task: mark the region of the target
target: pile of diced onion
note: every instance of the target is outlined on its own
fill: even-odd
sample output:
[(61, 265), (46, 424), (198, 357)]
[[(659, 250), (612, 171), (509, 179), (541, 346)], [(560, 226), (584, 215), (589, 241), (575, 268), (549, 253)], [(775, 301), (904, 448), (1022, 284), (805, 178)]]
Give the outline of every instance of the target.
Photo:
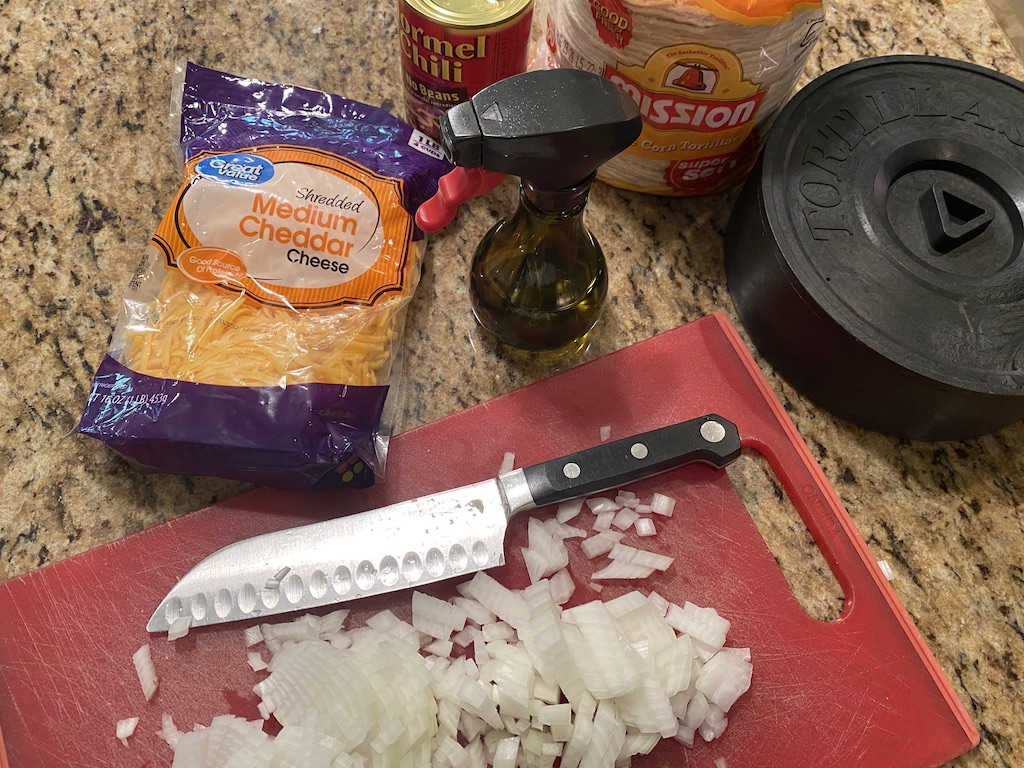
[[(628, 491), (614, 498), (589, 499), (585, 506), (596, 516), (590, 532), (569, 524), (585, 508), (582, 500), (561, 505), (552, 519), (530, 518), (527, 547), (521, 550), (532, 584), (522, 591), (510, 590), (483, 571), (457, 586), (458, 595), (447, 602), (417, 591), (412, 594), (411, 624), (386, 610), (371, 616), (362, 627), (346, 627), (347, 610), (247, 629), (250, 666), (270, 674), (255, 687), (263, 720), (249, 721), (225, 714), (190, 732), (180, 733), (165, 714), (163, 736), (174, 749), (173, 768), (384, 768), (548, 768), (620, 768), (669, 738), (691, 747), (697, 737), (710, 742), (724, 733), (730, 708), (750, 686), (752, 668), (748, 649), (724, 647), (730, 623), (710, 607), (674, 604), (654, 592), (632, 591), (605, 602), (597, 600), (565, 608), (576, 588), (568, 569), (567, 539), (584, 538), (580, 546), (587, 557), (608, 556), (608, 564), (591, 575), (591, 587), (604, 580), (641, 578), (671, 565), (672, 558), (620, 543), (628, 528), (646, 536), (648, 514), (672, 515), (674, 501), (658, 493), (646, 506)], [(274, 738), (263, 730), (271, 716), (282, 726)]]

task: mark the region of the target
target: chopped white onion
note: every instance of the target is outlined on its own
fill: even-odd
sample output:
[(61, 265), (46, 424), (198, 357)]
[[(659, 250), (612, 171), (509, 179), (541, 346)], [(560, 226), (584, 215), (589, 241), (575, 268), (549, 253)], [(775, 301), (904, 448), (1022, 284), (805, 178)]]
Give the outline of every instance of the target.
[(557, 725), (570, 724), (572, 715), (571, 705), (567, 703), (563, 704), (547, 705), (539, 707), (538, 721), (544, 725)]
[(246, 647), (252, 647), (264, 641), (264, 639), (259, 625), (254, 625), (244, 629), (244, 638)]
[(640, 502), (637, 496), (630, 491), (620, 490), (617, 494), (614, 500), (616, 503), (623, 507), (634, 509), (639, 506)]
[(452, 603), (463, 610), (467, 614), (467, 620), (479, 626), (495, 621), (495, 615), (491, 612), (477, 600), (459, 595), (453, 598)]
[(605, 442), (610, 438), (611, 432), (611, 428), (608, 424), (600, 427), (599, 433), (601, 442)]
[(566, 523), (578, 516), (582, 509), (584, 502), (583, 498), (572, 499), (561, 503), (556, 510), (554, 519), (561, 523)]
[(467, 647), (475, 643), (478, 639), (482, 639), (482, 632), (480, 628), (471, 626), (467, 627), (451, 636), (453, 643), (461, 647)]
[(666, 615), (666, 622), (679, 632), (690, 635), (693, 639), (717, 650), (724, 645), (726, 635), (730, 627), (730, 622), (722, 617), (712, 608), (701, 608), (687, 601), (682, 608), (675, 605), (670, 606)]
[(139, 717), (133, 717), (120, 720), (116, 723), (116, 736), (126, 748), (128, 745), (128, 738), (133, 735), (139, 722)]
[(641, 517), (634, 522), (634, 528), (638, 536), (643, 537), (651, 537), (657, 534), (655, 523), (651, 518)]
[(575, 584), (570, 574), (567, 569), (563, 568), (552, 575), (550, 579), (550, 586), (553, 599), (556, 604), (563, 605), (571, 598), (575, 590)]
[(558, 683), (548, 683), (543, 677), (539, 677), (534, 680), (533, 696), (539, 705), (548, 704), (557, 704), (561, 699), (562, 693)]
[[(565, 635), (588, 688), (596, 699), (602, 700), (625, 694), (637, 688), (642, 683), (643, 660), (637, 651), (625, 642), (615, 625), (612, 616), (600, 601), (593, 601), (562, 611), (562, 619), (571, 623), (578, 631), (580, 646), (575, 640), (576, 634), (567, 629)], [(594, 662), (583, 666), (580, 662), (587, 657)]]
[(321, 617), (319, 627), (319, 635), (321, 639), (329, 641), (342, 631), (350, 611), (349, 609), (340, 609), (329, 613)]
[(671, 557), (617, 543), (612, 548), (608, 556), (614, 560), (623, 560), (630, 563), (662, 571), (666, 570), (675, 560)]
[(168, 713), (162, 713), (162, 724), (161, 731), (157, 734), (169, 745), (173, 751), (176, 747), (181, 735), (173, 721), (173, 717)]
[(727, 768), (727, 762), (726, 758), (722, 757), (716, 757), (714, 761), (715, 768)]
[(607, 530), (599, 533), (583, 541), (580, 546), (586, 556), (590, 559), (602, 554), (606, 554), (611, 551), (615, 544), (619, 543), (624, 536), (621, 532)]
[(330, 638), (329, 642), (331, 646), (342, 650), (350, 647), (352, 643), (352, 637), (347, 634), (339, 634)]
[(499, 468), (499, 474), (504, 474), (510, 472), (514, 469), (515, 461), (515, 452), (505, 452), (502, 462)]
[(675, 499), (656, 492), (652, 497), (650, 505), (652, 513), (670, 517), (672, 516), (676, 502)]
[(172, 641), (183, 638), (188, 634), (191, 627), (192, 616), (182, 616), (172, 621), (168, 629), (167, 640)]
[(585, 538), (587, 535), (587, 531), (581, 528), (570, 526), (553, 518), (545, 521), (544, 524), (552, 535), (563, 540), (569, 538)]
[(464, 610), (446, 601), (441, 600), (421, 592), (415, 591), (412, 598), (412, 624), (417, 630), (440, 640), (448, 640), (454, 632), (460, 631), (465, 628), (467, 616)]
[(476, 599), (499, 618), (505, 621), (514, 628), (519, 628), (525, 620), (527, 613), (526, 603), (523, 599), (482, 571), (478, 571), (471, 580), (460, 584), (458, 588), (463, 595)]
[(485, 748), (482, 740), (479, 736), (472, 739), (466, 746), (466, 751), (469, 758), (469, 768), (486, 768), (487, 764), (487, 757)]
[(648, 601), (658, 609), (660, 615), (664, 618), (667, 612), (670, 602), (658, 593), (653, 591), (647, 597)]
[(520, 740), (518, 736), (509, 736), (499, 741), (492, 762), (493, 768), (516, 768)]
[(387, 632), (403, 621), (391, 611), (386, 609), (373, 614), (365, 622), (366, 626), (372, 629), (382, 632)]
[(230, 715), (223, 715), (214, 718), (209, 727), (181, 734), (175, 749), (174, 766), (198, 766), (227, 765), (230, 759), (231, 765), (268, 766), (272, 753), (261, 759), (260, 753), (265, 755), (270, 744), (269, 737), (261, 730), (260, 726)]
[(594, 580), (642, 579), (651, 576), (655, 569), (647, 566), (640, 565), (623, 560), (614, 560), (604, 568), (595, 572), (590, 576)]
[(660, 741), (662, 737), (659, 733), (642, 733), (633, 729), (627, 728), (627, 733), (623, 751), (632, 756), (637, 754), (644, 755), (649, 754)]
[(727, 713), (737, 699), (750, 688), (752, 673), (752, 664), (737, 654), (719, 652), (701, 667), (696, 683), (697, 690), (704, 694), (708, 701)]
[(566, 743), (570, 741), (574, 730), (572, 723), (567, 724), (554, 724), (549, 727), (550, 732), (555, 741)]
[(604, 532), (610, 529), (616, 514), (616, 510), (608, 510), (598, 513), (597, 513), (595, 521), (592, 527), (594, 531)]
[(548, 583), (542, 582), (527, 589), (525, 595), (529, 611), (530, 631), (524, 641), (542, 680), (557, 685), (571, 702), (578, 702), (585, 691), (583, 679), (579, 668), (571, 653), (564, 634), (560, 613)]
[(878, 560), (877, 563), (879, 567), (886, 579), (890, 582), (894, 581), (895, 575), (889, 563), (885, 560)]
[(268, 665), (259, 652), (249, 652), (247, 655), (248, 663), (252, 670), (256, 672), (263, 671), (268, 669)]
[(147, 643), (140, 647), (133, 655), (132, 659), (146, 700), (151, 700), (157, 689), (158, 685), (158, 679), (152, 659), (150, 645)]
[(640, 516), (634, 510), (628, 507), (622, 507), (616, 514), (612, 521), (612, 526), (624, 531), (631, 527)]
[(605, 497), (594, 497), (586, 500), (586, 504), (595, 515), (599, 515), (604, 512), (615, 512), (621, 507), (612, 500)]
[(485, 643), (489, 643), (500, 640), (510, 640), (515, 636), (515, 632), (510, 625), (503, 621), (499, 621), (482, 626), (482, 638)]
[(267, 579), (265, 586), (265, 590), (278, 590), (281, 584), (287, 575), (291, 571), (291, 567), (285, 566), (278, 571), (275, 575)]
[(268, 649), (275, 653), (286, 644), (319, 639), (319, 631), (302, 617), (291, 622), (278, 624), (264, 624), (260, 627), (264, 642)]
[(618, 716), (615, 704), (609, 700), (600, 700), (593, 722), (593, 730), (592, 737), (586, 748), (581, 762), (583, 766), (595, 765), (603, 766), (613, 764), (625, 742), (625, 736), (626, 726)]
[(724, 732), (728, 723), (728, 718), (714, 704), (709, 704), (709, 714), (702, 723), (698, 727), (698, 732), (705, 741), (709, 742), (721, 736)]
[(631, 591), (604, 603), (606, 609), (615, 619), (619, 619), (624, 616), (648, 604), (648, 600), (638, 591)]
[[(488, 724), (483, 719), (462, 708), (459, 721), (458, 732), (466, 741), (472, 743), (489, 730)], [(486, 765), (486, 753), (484, 756), (484, 765)], [(469, 748), (469, 744), (467, 744), (467, 751)]]

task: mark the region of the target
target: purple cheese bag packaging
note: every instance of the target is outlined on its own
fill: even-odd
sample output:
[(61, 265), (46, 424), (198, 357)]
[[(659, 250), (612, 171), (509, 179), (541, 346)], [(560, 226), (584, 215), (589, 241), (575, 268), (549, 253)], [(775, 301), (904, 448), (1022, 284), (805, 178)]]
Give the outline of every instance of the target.
[(435, 142), (382, 110), (324, 92), (234, 76), (189, 63), (178, 67), (173, 114), (185, 178), (130, 282), (108, 352), (99, 366), (77, 432), (99, 439), (144, 471), (218, 476), (262, 485), (301, 490), (367, 486), (383, 473), (400, 363), (405, 310), (417, 286), (426, 242), (413, 219), (417, 207), (436, 192), (438, 179), (452, 168)]

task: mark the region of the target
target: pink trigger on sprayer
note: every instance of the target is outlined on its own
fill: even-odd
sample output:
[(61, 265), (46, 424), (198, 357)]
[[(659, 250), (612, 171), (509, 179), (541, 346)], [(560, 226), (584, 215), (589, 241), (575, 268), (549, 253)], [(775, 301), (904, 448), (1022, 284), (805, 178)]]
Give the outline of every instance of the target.
[(612, 82), (599, 75), (572, 69), (529, 71), (495, 83), (443, 114), (440, 123), (440, 140), (447, 158), (458, 167), (440, 180), (437, 194), (419, 208), (415, 219), (422, 230), (435, 232), (453, 219), (458, 205), (495, 188), (506, 174), (520, 177), (519, 205), (514, 213), (495, 224), (475, 248), (469, 283), (472, 309), (480, 325), (504, 343), (528, 350), (562, 349), (581, 342), (597, 321), (607, 293), (607, 269), (601, 247), (581, 220), (598, 167), (631, 145), (639, 136), (643, 125), (635, 101)]

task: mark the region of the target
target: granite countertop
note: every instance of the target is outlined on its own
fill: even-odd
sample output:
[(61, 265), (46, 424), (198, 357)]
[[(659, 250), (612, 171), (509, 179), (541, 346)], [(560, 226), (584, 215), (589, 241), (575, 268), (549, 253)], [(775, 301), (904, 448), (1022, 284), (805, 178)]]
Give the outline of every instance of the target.
[[(14, 1), (0, 11), (7, 32), (0, 46), (0, 310), (7, 328), (0, 338), (0, 488), (0, 582), (238, 493), (244, 486), (216, 479), (141, 475), (100, 444), (73, 433), (133, 267), (179, 183), (165, 116), (174, 61), (184, 56), (219, 69), (330, 90), (398, 113), (400, 103), (395, 4), (372, 1), (344, 7), (312, 0), (284, 0), (259, 6), (241, 2), (31, 3)], [(807, 401), (763, 363), (761, 367), (877, 558), (888, 561), (895, 573), (893, 585), (980, 729), (982, 744), (956, 766), (1024, 766), (1024, 697), (1019, 677), (1024, 659), (1024, 423), (966, 442), (925, 444), (884, 437), (839, 421)], [(544, 362), (497, 346), (475, 327), (466, 298), (467, 255), (488, 226), (512, 203), (509, 183), (471, 205), (452, 228), (431, 240), (426, 272), (407, 320), (406, 405), (401, 430), (427, 423), (583, 360), (589, 359), (719, 310), (741, 328), (724, 282), (722, 238), (734, 194), (702, 199), (656, 199), (596, 185), (588, 216), (609, 254), (613, 297), (582, 358)], [(1021, 78), (1024, 70), (983, 0), (838, 0), (832, 3), (827, 29), (807, 68), (807, 77), (861, 57), (895, 53), (939, 54), (978, 63)], [(820, 561), (804, 569), (779, 556), (812, 613), (826, 616), (836, 603)]]

